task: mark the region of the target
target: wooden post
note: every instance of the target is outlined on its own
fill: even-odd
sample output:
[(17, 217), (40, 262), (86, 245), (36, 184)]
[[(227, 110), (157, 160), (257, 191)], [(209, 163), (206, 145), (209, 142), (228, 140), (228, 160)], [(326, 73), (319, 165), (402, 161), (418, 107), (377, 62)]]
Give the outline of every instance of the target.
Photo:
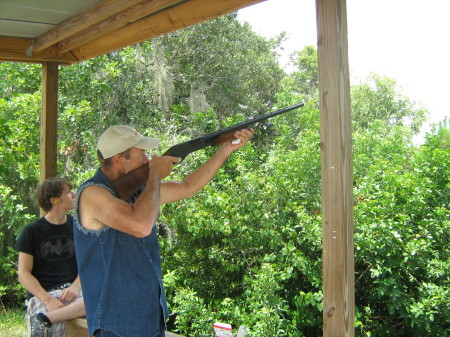
[[(58, 99), (58, 64), (53, 62), (45, 62), (42, 67), (42, 88), (41, 99), (42, 103), (41, 118), (40, 141), (40, 180), (41, 184), (47, 178), (56, 176), (57, 172), (57, 121)], [(46, 213), (41, 209), (40, 213), (42, 217)]]
[(58, 64), (53, 62), (47, 62), (43, 64), (42, 73), (42, 104), (41, 119), (40, 142), (40, 180), (41, 182), (50, 177), (56, 176), (57, 172), (57, 168), (56, 164), (57, 160), (57, 123), (58, 97)]
[(354, 260), (352, 186), (352, 145), (351, 122), (350, 85), (349, 75), (346, 6), (346, 0), (316, 0), (318, 43), (320, 113), (321, 123), (321, 153), (323, 224), (323, 336), (354, 336)]

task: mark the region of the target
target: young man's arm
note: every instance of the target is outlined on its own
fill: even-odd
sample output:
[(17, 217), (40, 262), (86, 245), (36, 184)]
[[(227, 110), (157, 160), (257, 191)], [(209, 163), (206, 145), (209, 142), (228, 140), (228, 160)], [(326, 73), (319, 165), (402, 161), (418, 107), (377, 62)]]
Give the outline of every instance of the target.
[(23, 252), (19, 252), (18, 268), (18, 272), (19, 282), (32, 294), (45, 304), (47, 310), (54, 310), (64, 306), (64, 304), (60, 300), (49, 295), (47, 291), (43, 288), (39, 282), (31, 273), (33, 267), (34, 261), (34, 256)]

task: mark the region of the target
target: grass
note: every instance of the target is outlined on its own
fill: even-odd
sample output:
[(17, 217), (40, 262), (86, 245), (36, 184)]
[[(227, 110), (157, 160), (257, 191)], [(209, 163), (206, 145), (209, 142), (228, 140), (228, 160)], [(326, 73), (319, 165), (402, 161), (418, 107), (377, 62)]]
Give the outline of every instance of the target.
[(9, 309), (1, 308), (0, 319), (0, 337), (22, 337), (27, 336), (26, 326), (24, 317), (26, 312), (22, 309)]

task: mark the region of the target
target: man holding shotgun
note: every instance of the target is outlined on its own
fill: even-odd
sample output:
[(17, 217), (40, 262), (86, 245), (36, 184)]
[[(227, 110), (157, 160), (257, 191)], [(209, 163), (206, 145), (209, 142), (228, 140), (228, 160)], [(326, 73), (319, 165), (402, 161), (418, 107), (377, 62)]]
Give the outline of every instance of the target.
[[(160, 256), (155, 225), (161, 205), (191, 197), (208, 183), (232, 153), (245, 146), (254, 133), (253, 129), (243, 129), (234, 132), (234, 138), (240, 141), (228, 141), (222, 145), (212, 157), (181, 181), (163, 181), (171, 172), (173, 163), (180, 161), (177, 157), (153, 155), (150, 161), (144, 151), (155, 148), (159, 144), (159, 140), (143, 136), (129, 126), (117, 125), (109, 128), (102, 134), (98, 142), (98, 149), (101, 165), (93, 177), (82, 184), (77, 193), (75, 216), (76, 223), (74, 233), (78, 266), (84, 297), (90, 336), (120, 336), (124, 337), (145, 336), (157, 337), (164, 336), (165, 324), (168, 317), (168, 311), (163, 287)], [(125, 201), (121, 199), (115, 184), (121, 178), (144, 165), (148, 165), (148, 177), (144, 185)]]

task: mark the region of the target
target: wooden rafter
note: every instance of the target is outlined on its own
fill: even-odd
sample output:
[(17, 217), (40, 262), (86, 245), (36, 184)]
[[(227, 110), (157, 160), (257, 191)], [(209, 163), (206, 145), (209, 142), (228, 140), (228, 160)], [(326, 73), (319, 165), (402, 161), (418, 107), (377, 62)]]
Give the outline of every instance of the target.
[(40, 63), (50, 61), (57, 62), (60, 64), (72, 64), (77, 62), (77, 60), (70, 52), (63, 55), (60, 54), (56, 46), (52, 46), (40, 52), (33, 51), (32, 55), (30, 54), (33, 41), (29, 39), (0, 37), (0, 61), (23, 62), (29, 62)]
[(33, 62), (56, 62), (60, 64), (72, 64), (135, 44), (192, 25), (238, 10), (242, 8), (266, 0), (122, 0), (103, 0), (94, 6), (86, 9), (67, 19), (48, 31), (38, 36), (34, 40), (23, 38), (0, 37), (0, 61)]
[(146, 1), (142, 1), (97, 23), (77, 32), (57, 43), (58, 49), (60, 53), (64, 53), (98, 38), (110, 33), (112, 33), (118, 29), (125, 26), (130, 23), (137, 21), (145, 17), (174, 5), (186, 1), (184, 0), (148, 0)]
[[(78, 60), (86, 60), (124, 47), (131, 44), (135, 44), (164, 34), (173, 31), (235, 11), (242, 5), (242, 1), (236, 0), (228, 0), (225, 4), (208, 0), (191, 0), (165, 10), (123, 27), (111, 33), (77, 48), (72, 51)], [(247, 5), (260, 2), (259, 0), (246, 0)]]
[(58, 25), (54, 28), (36, 38), (34, 45), (34, 50), (39, 52), (74, 34), (75, 34), (103, 20), (124, 10), (129, 7), (141, 2), (143, 0), (105, 0), (100, 2), (95, 6), (84, 10)]

